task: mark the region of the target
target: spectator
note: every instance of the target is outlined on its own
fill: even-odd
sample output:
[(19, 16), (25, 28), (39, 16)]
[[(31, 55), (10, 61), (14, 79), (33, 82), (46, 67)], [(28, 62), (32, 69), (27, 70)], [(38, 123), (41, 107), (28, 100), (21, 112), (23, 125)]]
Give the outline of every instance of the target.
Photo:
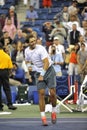
[(53, 22), (52, 23), (53, 27), (57, 27), (56, 22), (59, 21), (59, 18), (55, 16), (53, 18)]
[[(12, 74), (12, 71), (10, 71), (9, 76), (9, 85), (12, 86), (18, 86), (16, 87), (22, 86), (22, 83), (19, 81), (15, 79), (11, 78)], [(8, 46), (6, 46), (4, 50), (9, 56), (10, 54), (10, 52)]]
[(72, 31), (70, 33), (70, 45), (76, 45), (74, 44), (78, 43), (79, 39), (78, 39), (80, 35), (80, 33), (77, 29), (77, 28), (76, 24), (73, 24), (72, 27)]
[[(31, 77), (29, 73), (28, 67), (26, 65), (24, 58), (24, 50), (23, 45), (19, 40), (17, 43), (17, 47), (15, 51), (14, 49), (11, 56), (13, 61), (15, 61), (15, 62), (19, 68), (23, 69), (25, 74), (25, 82), (28, 82), (26, 83), (32, 82)], [(16, 80), (15, 78), (14, 80)]]
[(45, 8), (49, 8), (49, 11), (52, 11), (50, 9), (52, 6), (52, 0), (43, 0), (42, 3), (43, 7)]
[(30, 7), (26, 12), (26, 20), (29, 21), (36, 22), (34, 21), (39, 18), (38, 17), (37, 11), (35, 11), (33, 6), (31, 4)]
[(70, 18), (68, 22), (66, 23), (63, 22), (64, 27), (68, 29), (68, 34), (72, 29), (72, 25), (75, 24), (77, 25), (77, 30), (80, 26), (80, 24), (78, 20), (76, 15), (70, 15)]
[(61, 67), (64, 63), (64, 61), (61, 53), (56, 54), (56, 47), (52, 45), (51, 48), (51, 52), (50, 56), (52, 61), (53, 61), (53, 66), (55, 70), (56, 74), (56, 76), (62, 76), (62, 72)]
[(18, 41), (22, 42), (24, 46), (26, 40), (24, 36), (23, 37), (23, 33), (21, 29), (18, 29), (12, 42), (15, 46), (16, 45)]
[(62, 11), (56, 14), (57, 15), (53, 16), (57, 18), (58, 21), (58, 19), (62, 22), (68, 22), (69, 21), (69, 17), (68, 8), (67, 6), (64, 6)]
[(0, 37), (0, 40), (3, 46), (8, 44), (5, 43), (5, 39), (8, 39), (8, 42), (9, 44), (12, 43), (12, 39), (9, 37), (9, 33), (8, 32), (4, 32), (2, 37)]
[(87, 31), (87, 20), (83, 20), (82, 22), (82, 26), (84, 30), (84, 33), (86, 29)]
[(49, 46), (53, 44), (52, 43), (53, 39), (52, 38), (51, 40), (49, 35), (52, 31), (54, 27), (53, 26), (51, 22), (45, 22), (42, 27), (42, 30), (45, 34), (46, 45), (47, 51), (49, 47)]
[(12, 52), (13, 48), (9, 43), (7, 46), (6, 44), (3, 48), (6, 53), (11, 57)]
[(13, 6), (11, 6), (9, 10), (8, 15), (6, 17), (5, 23), (8, 21), (6, 20), (10, 18), (12, 20), (12, 24), (15, 25), (16, 28), (20, 28), (19, 21), (18, 23), (17, 13), (15, 11), (15, 7)]
[(71, 4), (68, 8), (68, 12), (70, 16), (72, 14), (75, 15), (78, 13), (77, 2), (76, 0), (73, 0)]
[(17, 63), (18, 67), (21, 67), (22, 65), (22, 63), (24, 59), (24, 52), (23, 43), (19, 41), (17, 43), (16, 50), (13, 50), (12, 55), (12, 61), (15, 61)]
[(57, 21), (56, 24), (57, 27), (54, 28), (50, 34), (50, 38), (52, 38), (56, 36), (59, 37), (60, 43), (63, 44), (64, 44), (64, 41), (66, 37), (66, 32), (65, 28), (61, 25), (60, 21)]
[(66, 6), (63, 7), (62, 16), (62, 22), (65, 21), (63, 22), (68, 22), (69, 20), (69, 18), (68, 7)]
[(13, 62), (13, 67), (12, 72), (10, 76), (10, 78), (11, 78), (20, 82), (23, 84), (26, 83), (25, 77), (25, 73), (23, 69), (19, 67), (18, 66), (16, 62)]
[(13, 47), (11, 43), (12, 43), (12, 39), (9, 37), (9, 33), (8, 32), (4, 32), (2, 38), (1, 36), (0, 40), (5, 50), (7, 50), (10, 56), (11, 56), (11, 52), (13, 49)]
[(82, 15), (84, 20), (87, 20), (87, 6), (85, 6), (81, 14)]
[(32, 6), (36, 9), (39, 9), (40, 4), (40, 0), (30, 0), (30, 5), (34, 5)]
[[(59, 40), (59, 37), (54, 37), (53, 41), (53, 46), (57, 47), (56, 48), (56, 54), (59, 54), (59, 52), (62, 56), (64, 61), (65, 57), (65, 50), (63, 44), (62, 46)], [(48, 51), (50, 56), (51, 54), (51, 48), (52, 44), (50, 47), (49, 45), (49, 50)]]
[(84, 43), (85, 44), (85, 48), (87, 51), (87, 44), (85, 40), (85, 37), (81, 35), (80, 35), (78, 39), (79, 39), (79, 42), (78, 43), (81, 48), (81, 44)]
[(84, 79), (86, 74), (87, 74), (87, 50), (85, 48), (85, 44), (83, 42), (81, 45), (81, 50), (78, 51), (77, 59), (79, 67), (78, 70), (80, 74), (81, 78), (81, 82), (83, 82)]
[(12, 40), (14, 39), (16, 32), (16, 28), (14, 24), (13, 26), (11, 19), (8, 19), (6, 25), (5, 24), (2, 31), (4, 32), (8, 32), (9, 36)]
[(82, 31), (81, 35), (85, 36), (85, 34), (87, 30), (87, 20), (83, 20), (82, 23), (82, 28), (81, 33)]
[(35, 31), (31, 28), (27, 28), (29, 35), (33, 35), (36, 39), (37, 37), (37, 32)]
[(76, 27), (78, 31), (79, 31), (82, 36), (83, 34), (83, 29), (80, 25), (80, 24), (76, 15), (70, 15), (70, 20), (66, 23), (63, 22), (64, 27), (67, 29), (67, 34), (68, 32), (67, 39), (69, 45), (70, 43), (69, 35), (72, 30), (73, 23), (74, 24), (76, 24)]
[(70, 56), (69, 64), (68, 71), (69, 76), (73, 76), (73, 75), (77, 76), (78, 74), (78, 65), (77, 58), (77, 54), (80, 48), (81, 47), (77, 44), (76, 44), (71, 51)]

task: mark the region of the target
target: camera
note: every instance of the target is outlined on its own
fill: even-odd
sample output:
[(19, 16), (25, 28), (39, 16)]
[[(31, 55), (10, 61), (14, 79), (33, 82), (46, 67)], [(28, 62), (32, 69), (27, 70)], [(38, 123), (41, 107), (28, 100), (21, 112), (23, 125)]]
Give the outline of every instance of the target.
[(56, 50), (54, 49), (53, 48), (52, 53), (55, 54)]
[(56, 53), (56, 49), (55, 46), (52, 46), (51, 50), (52, 54), (55, 54)]

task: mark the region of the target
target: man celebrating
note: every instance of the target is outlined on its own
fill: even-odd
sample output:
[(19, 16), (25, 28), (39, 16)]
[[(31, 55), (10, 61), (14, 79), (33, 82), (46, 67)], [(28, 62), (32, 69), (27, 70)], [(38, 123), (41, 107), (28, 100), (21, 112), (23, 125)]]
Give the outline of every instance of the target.
[(34, 67), (36, 72), (35, 76), (36, 80), (37, 87), (39, 95), (39, 105), (42, 121), (43, 126), (47, 126), (48, 125), (45, 113), (45, 90), (47, 86), (49, 88), (50, 96), (50, 101), (52, 105), (52, 112), (51, 116), (52, 122), (54, 125), (56, 122), (56, 75), (54, 69), (52, 65), (51, 59), (50, 59), (48, 54), (46, 50), (42, 45), (38, 45), (36, 44), (36, 40), (34, 36), (30, 36), (29, 39), (29, 48), (28, 46), (25, 50), (25, 59), (28, 66), (29, 64), (29, 66), (33, 64)]

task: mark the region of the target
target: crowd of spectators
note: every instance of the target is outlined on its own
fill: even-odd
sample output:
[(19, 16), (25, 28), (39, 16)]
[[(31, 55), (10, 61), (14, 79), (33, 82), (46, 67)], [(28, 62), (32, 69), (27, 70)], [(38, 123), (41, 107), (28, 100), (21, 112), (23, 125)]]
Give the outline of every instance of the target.
[[(34, 73), (34, 68), (32, 64), (32, 69), (29, 65), (27, 68), (24, 58), (25, 58), (24, 53), (25, 48), (28, 46), (28, 36), (32, 34), (33, 35), (34, 35), (37, 41), (37, 44), (42, 44), (43, 46), (43, 39), (45, 39), (45, 43), (44, 46), (47, 50), (53, 62), (53, 63), (56, 73), (57, 76), (62, 76), (62, 69), (66, 69), (66, 66), (68, 66), (68, 70), (67, 71), (68, 75), (73, 75), (73, 74), (77, 75), (82, 73), (81, 72), (85, 70), (85, 67), (87, 66), (87, 7), (86, 3), (83, 7), (84, 8), (78, 8), (81, 6), (78, 6), (79, 4), (76, 0), (72, 1), (70, 5), (65, 5), (63, 6), (61, 11), (60, 12), (56, 12), (52, 20), (44, 20), (46, 21), (42, 23), (40, 32), (38, 34), (38, 27), (35, 31), (31, 26), (21, 28), (20, 25), (14, 5), (9, 8), (8, 15), (4, 16), (3, 13), (0, 17), (0, 40), (6, 53), (10, 55), (12, 60), (14, 64), (14, 68), (13, 68), (11, 76), (8, 78), (13, 78), (13, 79), (18, 81), (18, 85), (26, 83), (31, 84), (35, 84), (33, 83)], [(35, 10), (34, 5), (30, 5), (28, 10), (26, 10), (25, 19), (25, 21), (29, 21), (34, 22), (40, 19), (38, 12), (39, 8)], [(67, 50), (70, 54), (70, 59), (68, 64), (65, 63), (67, 56)], [(53, 7), (54, 6), (52, 2), (53, 1), (50, 1), (51, 6), (50, 7), (51, 12), (48, 13), (52, 13), (51, 7)], [(45, 5), (42, 7), (46, 8), (46, 1), (43, 1), (42, 5)], [(44, 34), (44, 38), (42, 35), (39, 34)], [(80, 60), (78, 59), (83, 59), (85, 60)], [(54, 1), (58, 2), (57, 0)], [(82, 65), (86, 64), (85, 66)], [(84, 52), (84, 53), (81, 52), (85, 51)], [(75, 66), (80, 66), (78, 67)]]

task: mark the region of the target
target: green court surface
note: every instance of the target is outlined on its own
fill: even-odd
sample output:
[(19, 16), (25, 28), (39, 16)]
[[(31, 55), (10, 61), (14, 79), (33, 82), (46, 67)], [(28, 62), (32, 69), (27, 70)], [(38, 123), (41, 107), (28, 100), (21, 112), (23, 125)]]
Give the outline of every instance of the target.
[[(17, 106), (17, 110), (8, 110), (7, 106), (5, 104), (4, 107), (4, 111), (2, 112), (11, 112), (11, 114), (0, 114), (0, 118), (40, 118), (39, 106), (37, 105), (31, 104), (33, 105), (19, 105)], [(83, 112), (69, 112), (68, 110), (61, 106), (60, 109), (60, 113), (57, 113), (57, 117), (60, 118), (87, 118), (87, 111)], [(47, 112), (46, 115), (48, 118), (49, 118), (51, 114), (49, 113), (51, 112)], [(77, 106), (75, 105), (71, 105), (69, 106), (74, 108)], [(1, 111), (0, 113), (2, 113)]]

